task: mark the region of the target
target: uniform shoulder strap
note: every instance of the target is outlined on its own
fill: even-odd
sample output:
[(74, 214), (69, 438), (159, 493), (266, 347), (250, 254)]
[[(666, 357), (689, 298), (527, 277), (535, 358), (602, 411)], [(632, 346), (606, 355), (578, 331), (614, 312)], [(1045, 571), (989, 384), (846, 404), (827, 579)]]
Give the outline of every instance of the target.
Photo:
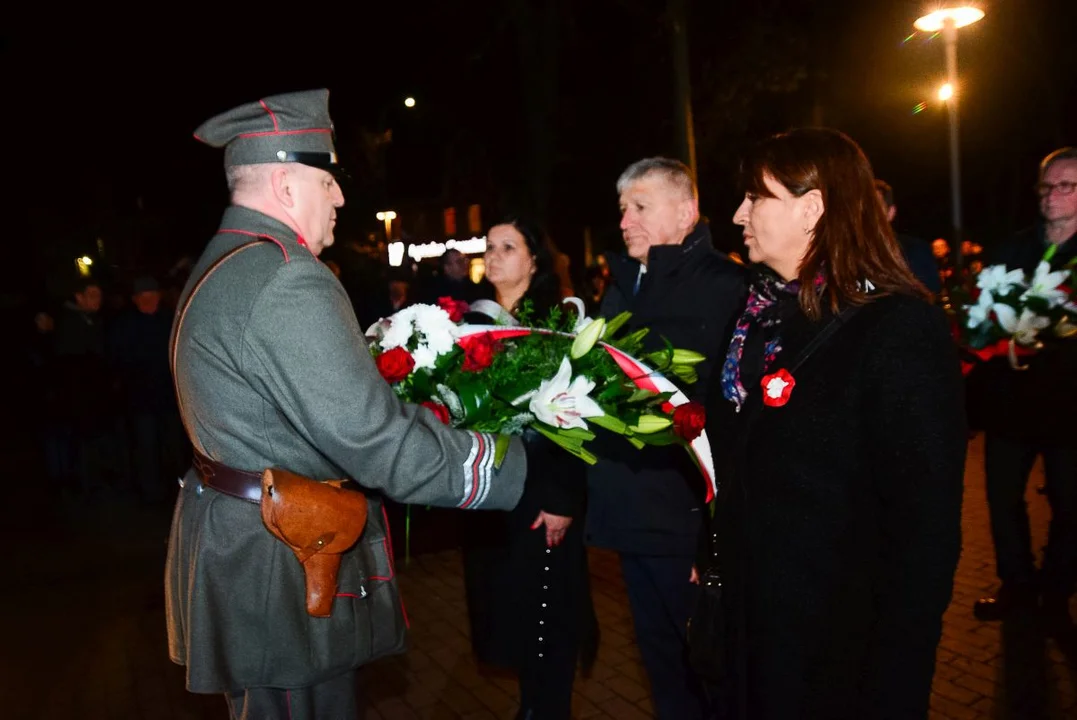
[(178, 309), (176, 315), (170, 340), (170, 368), (173, 379), (179, 412), (186, 432), (196, 451), (202, 455), (206, 455), (205, 451), (194, 432), (186, 411), (179, 385), (176, 369), (180, 334), (185, 317), (193, 299), (199, 290), (222, 264), (243, 251), (268, 241), (264, 239), (257, 239), (243, 244), (229, 251), (212, 263), (193, 286)]

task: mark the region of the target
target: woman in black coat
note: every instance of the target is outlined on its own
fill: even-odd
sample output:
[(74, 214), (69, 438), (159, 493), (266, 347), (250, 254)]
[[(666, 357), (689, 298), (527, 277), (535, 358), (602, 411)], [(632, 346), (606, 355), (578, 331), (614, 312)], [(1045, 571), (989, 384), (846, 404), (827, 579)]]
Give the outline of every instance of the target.
[[(520, 678), (520, 720), (569, 720), (572, 690), (577, 664), (592, 665), (597, 647), (597, 624), (590, 591), (590, 578), (582, 532), (586, 484), (586, 464), (537, 433), (526, 434), (529, 476), (542, 476), (542, 482), (528, 482), (518, 506), (509, 512), (478, 513), (463, 521), (465, 583), (473, 649), (480, 662), (515, 670)], [(524, 221), (514, 219), (493, 226), (487, 234), (486, 279), (495, 299), (476, 303), (464, 319), (472, 324), (516, 323), (515, 316), (524, 300), (532, 300), (534, 320), (543, 320), (551, 307), (560, 302), (560, 291), (549, 254), (539, 232)]]
[(750, 296), (729, 346), (720, 383), (714, 383), (708, 414), (720, 491), (714, 526), (725, 592), (727, 672), (719, 689), (730, 718), (926, 718), (943, 612), (949, 603), (959, 551), (966, 431), (959, 360), (943, 312), (926, 301), (926, 291), (911, 275), (877, 198), (868, 161), (854, 141), (831, 129), (800, 129), (765, 140), (743, 163), (745, 198), (735, 214), (755, 269)]

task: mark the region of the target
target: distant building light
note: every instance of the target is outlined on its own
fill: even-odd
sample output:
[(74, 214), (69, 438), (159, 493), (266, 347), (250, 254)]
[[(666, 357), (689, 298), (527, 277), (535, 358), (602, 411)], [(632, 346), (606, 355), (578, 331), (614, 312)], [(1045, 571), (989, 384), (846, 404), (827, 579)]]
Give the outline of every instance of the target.
[(408, 245), (407, 253), (413, 260), (420, 261), (426, 258), (440, 257), (449, 249), (455, 249), (464, 254), (480, 254), (486, 251), (486, 237), (482, 236), (464, 240), (451, 239), (443, 243), (435, 241), (426, 243)]
[(387, 247), (390, 266), (395, 267), (402, 266), (405, 249), (404, 242), (391, 242)]

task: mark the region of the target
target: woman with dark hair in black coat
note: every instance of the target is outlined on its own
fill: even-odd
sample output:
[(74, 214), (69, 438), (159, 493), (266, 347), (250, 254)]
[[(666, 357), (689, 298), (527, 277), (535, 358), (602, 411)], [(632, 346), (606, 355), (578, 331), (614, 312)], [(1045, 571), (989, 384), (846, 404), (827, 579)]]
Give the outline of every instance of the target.
[[(513, 511), (480, 513), (463, 521), (465, 583), (473, 648), (480, 662), (519, 672), (520, 720), (566, 720), (570, 717), (572, 690), (577, 664), (589, 669), (597, 648), (597, 620), (594, 613), (586, 551), (582, 537), (586, 484), (586, 465), (537, 433), (526, 435), (529, 474), (545, 476), (543, 483), (528, 483), (517, 507)], [(512, 218), (489, 228), (485, 258), (485, 283), (492, 299), (476, 302), (464, 319), (473, 324), (518, 324), (515, 317), (526, 299), (531, 301), (534, 321), (540, 321), (562, 299), (551, 256), (540, 232), (524, 220)]]
[(961, 371), (947, 319), (910, 272), (876, 195), (870, 165), (857, 144), (836, 130), (800, 129), (767, 139), (745, 160), (742, 178), (746, 194), (732, 221), (741, 226), (756, 275), (707, 410), (720, 491), (714, 522), (727, 616), (725, 699), (729, 717), (756, 720), (926, 718), (943, 613), (949, 603), (960, 549), (963, 476), (967, 447)]

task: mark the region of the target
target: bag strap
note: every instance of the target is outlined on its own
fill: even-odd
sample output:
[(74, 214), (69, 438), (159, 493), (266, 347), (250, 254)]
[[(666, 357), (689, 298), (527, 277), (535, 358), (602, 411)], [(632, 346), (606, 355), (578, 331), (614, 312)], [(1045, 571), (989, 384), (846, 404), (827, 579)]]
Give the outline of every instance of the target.
[[(787, 368), (788, 372), (793, 373), (828, 339), (845, 324), (861, 309), (862, 305), (850, 305), (836, 315), (812, 338), (811, 342), (798, 353), (792, 365)], [(706, 570), (720, 575), (720, 556), (718, 538), (719, 533), (715, 517), (711, 516), (709, 524), (710, 534), (708, 541), (711, 552), (711, 562)]]
[(173, 379), (179, 413), (186, 432), (197, 454), (209, 457), (198, 439), (188, 418), (178, 380), (176, 369), (180, 334), (188, 310), (196, 294), (214, 272), (225, 262), (243, 251), (267, 241), (267, 239), (257, 239), (243, 244), (229, 251), (212, 263), (206, 270), (193, 287), (177, 311), (170, 342), (170, 368)]
[(794, 362), (787, 370), (792, 374), (835, 332), (849, 320), (863, 306), (855, 305), (850, 305), (834, 316), (820, 332), (816, 334), (810, 343), (801, 350)]

